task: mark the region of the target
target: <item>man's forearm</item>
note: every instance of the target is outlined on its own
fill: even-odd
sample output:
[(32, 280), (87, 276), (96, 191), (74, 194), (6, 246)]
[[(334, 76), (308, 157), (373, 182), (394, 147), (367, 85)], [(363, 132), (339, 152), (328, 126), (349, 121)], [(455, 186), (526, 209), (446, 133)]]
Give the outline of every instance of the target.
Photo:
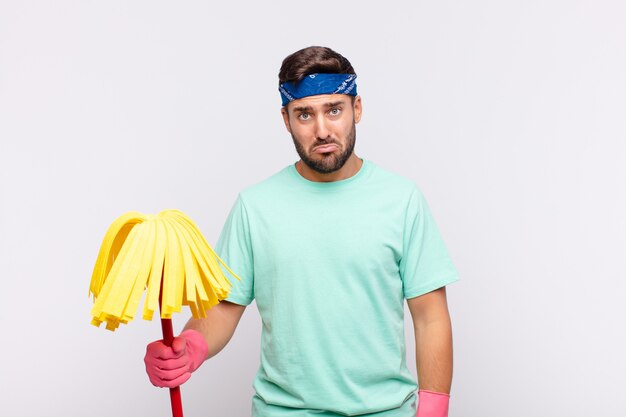
[(414, 326), (415, 334), (416, 356), (416, 361), (418, 378), (420, 389), (450, 394), (453, 364), (452, 335), (450, 317), (447, 314), (434, 320), (419, 322)]
[(191, 329), (199, 331), (204, 337), (207, 343), (209, 349), (208, 354), (208, 358), (213, 357), (223, 349), (230, 340), (243, 313), (246, 307), (223, 301), (207, 311), (207, 317), (199, 319), (191, 318), (187, 323), (184, 330)]

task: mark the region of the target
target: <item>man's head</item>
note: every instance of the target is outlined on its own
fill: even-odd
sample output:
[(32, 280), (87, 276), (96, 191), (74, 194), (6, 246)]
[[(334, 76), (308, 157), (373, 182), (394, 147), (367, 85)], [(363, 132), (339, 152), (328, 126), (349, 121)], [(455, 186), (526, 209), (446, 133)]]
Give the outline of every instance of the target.
[(329, 48), (315, 46), (302, 49), (286, 57), (283, 61), (279, 74), (279, 87), (284, 104), (281, 110), (286, 127), (293, 139), (297, 152), (304, 163), (317, 172), (326, 174), (339, 170), (352, 155), (356, 139), (355, 124), (359, 122), (362, 110), (360, 97), (356, 95), (355, 74), (353, 67), (347, 59)]

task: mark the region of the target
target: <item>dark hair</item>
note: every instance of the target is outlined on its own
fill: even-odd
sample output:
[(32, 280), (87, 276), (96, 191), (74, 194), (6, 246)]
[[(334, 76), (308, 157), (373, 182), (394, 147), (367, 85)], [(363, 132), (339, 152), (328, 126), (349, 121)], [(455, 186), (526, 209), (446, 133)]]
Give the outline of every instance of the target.
[(355, 74), (353, 67), (347, 59), (340, 54), (327, 47), (311, 46), (295, 52), (286, 57), (283, 61), (279, 73), (279, 84), (289, 81), (294, 82), (301, 81), (306, 75), (317, 73), (328, 73)]

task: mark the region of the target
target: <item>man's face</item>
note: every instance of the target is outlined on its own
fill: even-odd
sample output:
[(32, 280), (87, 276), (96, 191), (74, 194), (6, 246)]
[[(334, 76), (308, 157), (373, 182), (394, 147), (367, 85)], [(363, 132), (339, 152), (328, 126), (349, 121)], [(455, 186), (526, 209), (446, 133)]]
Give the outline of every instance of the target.
[(285, 124), (292, 137), (297, 152), (304, 163), (312, 169), (320, 173), (329, 173), (339, 170), (352, 154), (354, 148), (356, 135), (354, 125), (360, 121), (361, 113), (361, 101), (360, 96), (355, 97), (353, 104), (351, 96), (340, 94), (332, 94), (307, 97), (290, 102), (281, 110)]

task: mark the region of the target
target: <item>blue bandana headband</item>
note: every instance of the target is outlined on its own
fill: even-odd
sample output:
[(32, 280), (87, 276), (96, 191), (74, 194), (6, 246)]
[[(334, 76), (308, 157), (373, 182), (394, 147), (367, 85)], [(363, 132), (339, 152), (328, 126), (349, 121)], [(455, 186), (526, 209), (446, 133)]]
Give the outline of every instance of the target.
[(339, 74), (317, 73), (305, 76), (302, 80), (296, 83), (292, 82), (287, 82), (280, 84), (279, 89), (283, 106), (294, 100), (309, 96), (325, 94), (344, 94), (353, 96), (357, 96), (356, 81), (356, 74)]

